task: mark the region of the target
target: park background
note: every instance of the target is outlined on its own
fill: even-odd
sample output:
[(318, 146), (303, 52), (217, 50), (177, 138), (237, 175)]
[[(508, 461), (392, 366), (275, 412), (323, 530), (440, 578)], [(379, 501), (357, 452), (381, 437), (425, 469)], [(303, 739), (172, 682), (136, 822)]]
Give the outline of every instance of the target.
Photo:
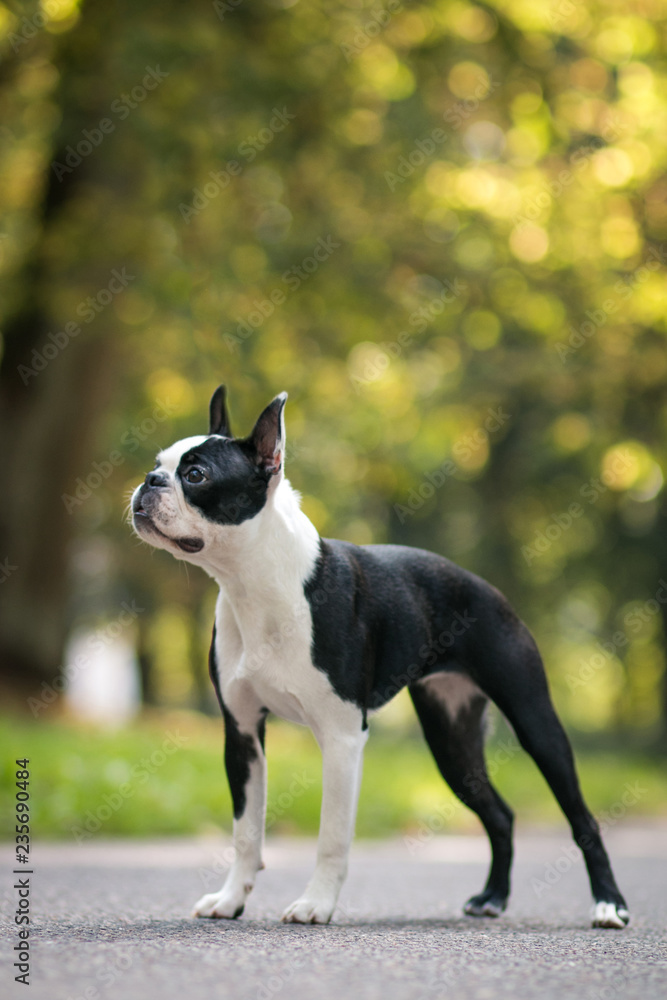
[[(205, 575), (137, 542), (125, 520), (128, 493), (151, 468), (158, 448), (206, 428), (208, 399), (219, 382), (229, 386), (233, 427), (244, 435), (271, 397), (287, 389), (287, 472), (320, 533), (357, 542), (401, 542), (441, 552), (503, 589), (536, 636), (544, 655), (555, 701), (576, 746), (585, 793), (604, 822), (665, 812), (667, 560), (665, 493), (667, 406), (666, 285), (667, 236), (665, 4), (530, 0), (420, 3), (296, 0), (0, 3), (0, 253), (2, 490), (0, 496), (0, 649), (4, 788), (12, 794), (16, 757), (31, 759), (34, 835), (71, 839), (120, 834), (213, 834), (232, 825), (222, 761), (222, 728), (205, 668), (216, 593)], [(443, 827), (477, 830), (477, 820), (449, 796), (425, 748), (405, 695), (372, 722), (358, 824), (359, 834), (429, 835)], [(312, 833), (319, 818), (319, 754), (310, 733), (273, 720), (268, 731), (269, 824), (273, 832)], [(498, 718), (487, 751), (495, 782), (524, 822), (553, 822), (559, 815), (543, 781)]]

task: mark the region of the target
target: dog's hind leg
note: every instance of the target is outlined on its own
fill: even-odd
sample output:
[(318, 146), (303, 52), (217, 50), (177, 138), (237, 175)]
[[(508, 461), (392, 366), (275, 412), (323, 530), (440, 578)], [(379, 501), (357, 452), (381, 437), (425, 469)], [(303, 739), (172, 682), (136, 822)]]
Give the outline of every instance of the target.
[(623, 928), (629, 921), (628, 908), (615, 880), (597, 823), (585, 804), (580, 788), (570, 743), (552, 705), (541, 657), (529, 632), (521, 623), (517, 623), (518, 632), (514, 642), (498, 648), (493, 673), (480, 682), (511, 724), (522, 746), (533, 758), (547, 781), (571, 827), (574, 840), (583, 852), (595, 903), (592, 916), (593, 926)]
[(409, 690), (425, 736), (441, 774), (462, 802), (477, 813), (485, 828), (491, 844), (492, 860), (487, 882), (482, 892), (467, 901), (464, 911), (473, 916), (497, 916), (505, 909), (510, 888), (510, 871), (512, 859), (512, 835), (513, 813), (490, 783), (484, 757), (484, 713), (488, 698), (463, 674), (440, 673), (412, 685)]

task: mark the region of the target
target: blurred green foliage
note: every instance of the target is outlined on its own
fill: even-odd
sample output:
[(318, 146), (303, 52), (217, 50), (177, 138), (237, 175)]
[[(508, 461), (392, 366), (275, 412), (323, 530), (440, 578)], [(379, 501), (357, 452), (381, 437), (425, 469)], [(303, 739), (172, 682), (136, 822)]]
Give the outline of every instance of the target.
[[(491, 580), (508, 594), (541, 643), (561, 712), (579, 730), (637, 732), (664, 739), (667, 696), (661, 580), (667, 573), (663, 473), (666, 451), (667, 78), (664, 58), (665, 2), (649, 0), (628, 7), (613, 0), (514, 0), (363, 4), (362, 0), (162, 3), (53, 0), (0, 7), (3, 53), (0, 247), (2, 310), (7, 322), (38, 301), (55, 337), (74, 321), (82, 331), (55, 353), (47, 334), (22, 354), (6, 345), (15, 381), (22, 363), (28, 393), (44, 379), (37, 355), (49, 359), (48, 378), (55, 378), (65, 351), (96, 351), (96, 396), (86, 461), (70, 475), (66, 504), (75, 538), (71, 621), (113, 621), (123, 596), (137, 596), (149, 610), (140, 625), (155, 701), (169, 705), (205, 703), (203, 661), (213, 602), (205, 580), (135, 543), (123, 522), (123, 498), (150, 467), (158, 447), (205, 428), (207, 399), (219, 381), (229, 384), (234, 427), (245, 434), (265, 401), (286, 388), (289, 474), (318, 530), (357, 542), (394, 541), (438, 550)], [(109, 291), (114, 272), (129, 276), (120, 291)]]
[[(31, 754), (31, 820), (33, 837), (67, 839), (85, 843), (111, 836), (208, 835), (231, 831), (232, 810), (222, 762), (222, 724), (191, 712), (156, 713), (123, 731), (105, 731), (80, 726), (1, 720), (0, 733), (3, 767), (0, 776), (0, 792), (9, 804), (15, 794), (14, 756), (28, 746)], [(365, 752), (364, 773), (356, 827), (358, 836), (381, 837), (394, 834), (427, 839), (441, 830), (479, 832), (479, 820), (453, 794), (442, 780), (422, 739), (397, 738), (387, 729), (374, 731)], [(267, 735), (269, 771), (267, 830), (272, 835), (316, 834), (319, 826), (321, 775), (318, 750), (309, 730), (277, 721), (270, 723)], [(638, 754), (582, 753), (579, 762), (582, 785), (589, 804), (602, 823), (640, 821), (642, 817), (664, 815), (667, 796), (667, 777), (659, 763)], [(506, 736), (489, 744), (488, 757), (494, 782), (523, 823), (566, 824), (551, 793), (531, 759), (522, 752), (502, 752), (511, 743)], [(0, 827), (0, 838), (14, 838), (13, 815), (6, 809)], [(160, 752), (166, 742), (169, 753)]]

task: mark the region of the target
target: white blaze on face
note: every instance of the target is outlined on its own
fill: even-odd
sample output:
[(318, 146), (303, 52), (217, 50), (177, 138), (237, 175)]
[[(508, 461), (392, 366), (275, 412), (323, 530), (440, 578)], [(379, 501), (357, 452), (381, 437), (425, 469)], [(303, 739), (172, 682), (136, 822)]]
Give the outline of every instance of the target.
[[(176, 475), (176, 471), (183, 455), (206, 441), (207, 435), (182, 439), (159, 453), (157, 457), (157, 465), (155, 471), (167, 476), (168, 484), (161, 490), (158, 503), (150, 507), (150, 515), (157, 528), (172, 539), (201, 536), (202, 519), (200, 514), (191, 508), (185, 501), (181, 484)], [(158, 547), (169, 547), (160, 543), (159, 538), (140, 536)]]
[(158, 453), (157, 460), (159, 464), (157, 471), (167, 472), (173, 478), (183, 455), (206, 442), (210, 436), (204, 435), (186, 438), (176, 442), (169, 447)]

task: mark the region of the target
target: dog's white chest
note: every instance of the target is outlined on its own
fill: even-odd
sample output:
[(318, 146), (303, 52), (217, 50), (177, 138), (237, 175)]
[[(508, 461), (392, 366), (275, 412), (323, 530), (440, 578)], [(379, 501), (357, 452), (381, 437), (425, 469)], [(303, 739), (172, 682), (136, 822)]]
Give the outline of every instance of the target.
[(275, 715), (299, 724), (311, 725), (320, 714), (322, 701), (331, 695), (331, 686), (326, 676), (313, 665), (311, 657), (312, 622), (309, 605), (303, 595), (280, 609), (269, 611), (265, 608), (233, 606), (221, 595), (216, 616), (216, 656), (223, 696), (234, 698), (234, 692), (245, 691)]
[(258, 682), (254, 685), (254, 689), (265, 707), (273, 714), (288, 721), (306, 726), (310, 724), (308, 705), (304, 706), (301, 699), (291, 690), (278, 690), (276, 686), (258, 678)]

